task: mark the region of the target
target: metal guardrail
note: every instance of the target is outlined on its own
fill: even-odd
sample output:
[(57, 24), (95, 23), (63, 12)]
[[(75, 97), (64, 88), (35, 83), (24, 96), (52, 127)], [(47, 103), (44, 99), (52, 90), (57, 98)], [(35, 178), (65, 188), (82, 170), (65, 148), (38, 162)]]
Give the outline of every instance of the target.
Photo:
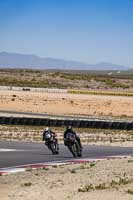
[(98, 120), (92, 119), (85, 119), (67, 118), (53, 118), (47, 117), (43, 118), (21, 117), (9, 117), (1, 116), (0, 119), (0, 124), (13, 125), (23, 125), (42, 126), (46, 126), (63, 127), (68, 125), (72, 125), (73, 127), (84, 128), (88, 128), (107, 129), (111, 129), (128, 130), (133, 130), (133, 122), (129, 121), (124, 121), (108, 120), (96, 119)]
[(92, 89), (94, 90), (87, 90), (71, 89), (67, 89), (51, 88), (43, 88), (27, 87), (10, 86), (0, 86), (0, 91), (4, 90), (7, 91), (17, 91), (15, 92), (20, 91), (18, 92), (23, 91), (37, 92), (52, 93), (57, 93), (68, 94), (66, 93), (72, 94), (93, 95), (105, 95), (126, 96), (133, 96), (133, 92), (128, 89), (123, 91), (124, 90), (119, 90), (119, 91), (115, 89), (108, 91)]
[(28, 87), (24, 87), (10, 86), (0, 86), (0, 90), (11, 91), (23, 91), (38, 92), (53, 93), (68, 93), (68, 90), (66, 89), (50, 88), (40, 88)]

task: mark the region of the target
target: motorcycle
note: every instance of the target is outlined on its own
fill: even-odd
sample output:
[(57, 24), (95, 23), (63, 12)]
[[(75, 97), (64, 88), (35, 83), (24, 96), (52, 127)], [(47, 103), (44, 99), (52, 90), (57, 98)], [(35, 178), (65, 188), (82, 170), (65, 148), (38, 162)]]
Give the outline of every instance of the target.
[(82, 151), (78, 142), (76, 138), (73, 134), (70, 133), (70, 135), (69, 133), (66, 139), (67, 143), (66, 141), (67, 145), (68, 149), (69, 149), (73, 156), (73, 157), (77, 158), (75, 157), (81, 157), (82, 155)]
[(58, 143), (57, 145), (57, 140), (52, 134), (48, 133), (46, 134), (45, 135), (45, 143), (49, 150), (50, 149), (52, 153), (53, 154), (59, 154)]

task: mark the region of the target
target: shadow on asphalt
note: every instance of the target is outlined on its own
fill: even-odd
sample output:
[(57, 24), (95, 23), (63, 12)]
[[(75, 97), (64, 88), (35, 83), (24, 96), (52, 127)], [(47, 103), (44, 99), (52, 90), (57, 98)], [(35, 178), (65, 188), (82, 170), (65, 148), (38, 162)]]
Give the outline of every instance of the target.
[(73, 156), (58, 156), (58, 158), (62, 159), (66, 158), (64, 159), (73, 159)]
[(33, 155), (40, 155), (49, 156), (53, 156), (53, 154), (49, 153), (30, 153)]
[(58, 157), (60, 159), (72, 159), (74, 157), (72, 156), (66, 156), (58, 154), (54, 155), (50, 153), (30, 153), (33, 155), (48, 156), (53, 157)]

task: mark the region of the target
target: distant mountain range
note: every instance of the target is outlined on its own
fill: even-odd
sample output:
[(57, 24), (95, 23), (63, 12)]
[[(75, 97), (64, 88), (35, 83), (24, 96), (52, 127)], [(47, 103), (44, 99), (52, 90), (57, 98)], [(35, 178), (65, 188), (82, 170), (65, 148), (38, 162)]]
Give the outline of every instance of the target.
[(61, 59), (49, 58), (45, 58), (34, 55), (29, 55), (14, 53), (1, 52), (0, 55), (0, 68), (18, 68), (37, 69), (63, 69), (68, 70), (66, 69), (73, 70), (117, 70), (122, 71), (129, 70), (130, 68), (120, 65), (109, 63), (104, 63), (106, 62), (95, 64), (89, 64), (76, 61), (68, 61)]

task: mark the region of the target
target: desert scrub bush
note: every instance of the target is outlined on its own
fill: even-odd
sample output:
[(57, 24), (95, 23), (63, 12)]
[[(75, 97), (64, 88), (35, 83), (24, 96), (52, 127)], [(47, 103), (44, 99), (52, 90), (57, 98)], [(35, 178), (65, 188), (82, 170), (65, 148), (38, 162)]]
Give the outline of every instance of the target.
[(49, 169), (48, 167), (43, 167), (42, 169), (46, 171), (50, 170)]
[(78, 192), (88, 192), (92, 190), (103, 190), (109, 188), (109, 186), (104, 183), (101, 183), (96, 185), (90, 184), (88, 184), (78, 189)]
[(32, 167), (27, 167), (26, 170), (27, 172), (31, 172), (32, 171)]
[(74, 101), (72, 100), (69, 102), (72, 104), (74, 104)]
[[(132, 183), (133, 181), (133, 179), (124, 178), (120, 178), (118, 181), (114, 180), (113, 180), (109, 183), (101, 183), (94, 185), (96, 184), (87, 184), (82, 187), (78, 189), (78, 192), (88, 192), (92, 190), (102, 190), (112, 188), (116, 188), (116, 186), (124, 185), (130, 183)], [(131, 190), (131, 194), (133, 191), (133, 190)]]
[(53, 168), (58, 168), (58, 165), (52, 165)]
[(114, 180), (112, 180), (110, 184), (110, 187), (117, 187), (115, 186), (119, 185), (119, 179), (118, 181)]
[(95, 189), (94, 185), (92, 184), (88, 184), (80, 188), (78, 188), (78, 192), (88, 192)]
[(23, 186), (28, 187), (32, 185), (32, 183), (31, 182), (27, 182), (20, 185)]
[(81, 165), (71, 170), (70, 169), (70, 173), (72, 170), (72, 173), (74, 173), (78, 171), (86, 169), (86, 166), (83, 164), (81, 164)]
[(99, 80), (105, 83), (105, 84), (112, 88), (121, 88), (125, 89), (129, 88), (129, 85), (117, 82), (119, 81), (114, 79), (108, 78), (103, 78)]
[(66, 73), (59, 73), (57, 74), (56, 72), (56, 76), (57, 75), (61, 78), (74, 81), (77, 80), (85, 80), (90, 81), (91, 79), (91, 77), (85, 74), (80, 74)]
[(133, 179), (131, 179), (124, 177), (126, 178), (120, 178), (119, 181), (119, 185), (125, 185), (132, 182), (133, 180)]
[(0, 125), (0, 130), (5, 131), (12, 131), (10, 130), (19, 131), (25, 131), (23, 130), (31, 131), (29, 130), (35, 131), (39, 131), (44, 129), (44, 126), (32, 126), (28, 125), (30, 126), (26, 125)]
[(78, 171), (76, 169), (72, 169), (68, 171), (70, 171), (70, 173), (76, 173)]
[(128, 160), (129, 163), (133, 162), (133, 160)]
[(80, 170), (85, 169), (86, 169), (86, 168), (85, 164), (81, 164), (83, 165), (80, 165), (79, 169), (82, 169)]
[(90, 163), (90, 167), (94, 167), (96, 164), (97, 163), (94, 162)]
[(12, 97), (16, 97), (18, 95), (12, 95)]
[(99, 190), (103, 190), (108, 188), (108, 187), (105, 183), (101, 183), (97, 185), (96, 184), (95, 189)]
[(77, 172), (78, 171), (83, 170), (90, 169), (90, 165), (87, 163), (83, 163), (85, 164), (82, 164), (79, 166), (71, 170), (73, 171), (73, 170)]
[(117, 180), (112, 180), (110, 184), (110, 187), (120, 186), (121, 185), (125, 185), (133, 182), (133, 179), (131, 178), (126, 177), (122, 177), (121, 179), (121, 177), (116, 181)]
[(133, 189), (128, 189), (127, 192), (128, 193), (133, 195)]

